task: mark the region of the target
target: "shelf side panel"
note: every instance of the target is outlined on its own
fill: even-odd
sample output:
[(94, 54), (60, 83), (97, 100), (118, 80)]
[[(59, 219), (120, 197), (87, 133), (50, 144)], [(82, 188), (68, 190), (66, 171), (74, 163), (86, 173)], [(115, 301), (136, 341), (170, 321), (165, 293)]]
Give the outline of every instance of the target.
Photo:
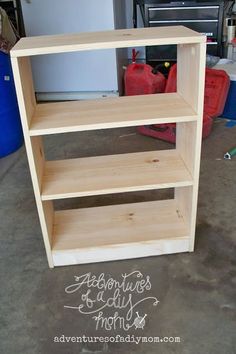
[(36, 201), (40, 221), (48, 260), (49, 266), (53, 268), (53, 261), (51, 253), (52, 221), (53, 223), (53, 209), (52, 202), (48, 201), (42, 204), (41, 197), (41, 186), (44, 167), (45, 162), (42, 141), (41, 137), (35, 137), (31, 138), (29, 134), (29, 125), (35, 110), (36, 104), (33, 86), (33, 82), (31, 72), (30, 62), (28, 58), (23, 57), (18, 59), (15, 58), (11, 58), (13, 72), (17, 96), (23, 130), (26, 149), (29, 165)]
[[(180, 209), (184, 219), (186, 226), (188, 230), (188, 234), (191, 235), (193, 225), (192, 227), (193, 201), (193, 186), (185, 186), (187, 187), (182, 187), (176, 188), (174, 193), (177, 207)], [(194, 227), (194, 233), (195, 231), (195, 225)], [(192, 248), (188, 250), (192, 251)], [(191, 241), (191, 239), (188, 240)]]
[[(26, 57), (22, 57), (17, 60), (11, 59), (13, 70), (14, 77), (17, 93), (18, 102), (21, 115), (21, 119), (23, 127), (29, 129), (30, 124), (36, 107), (36, 101), (34, 91), (31, 66), (30, 58)], [(18, 91), (20, 87), (20, 92)], [(24, 105), (24, 110), (23, 108)]]
[(201, 150), (202, 134), (203, 112), (204, 95), (205, 73), (206, 43), (200, 44), (182, 45), (178, 46), (177, 59), (178, 59), (177, 82), (177, 91), (192, 107), (198, 113), (198, 118), (196, 122), (183, 123), (177, 123), (176, 142), (176, 147), (193, 178), (193, 188), (179, 189), (175, 189), (175, 197), (185, 216), (188, 220), (190, 227), (190, 239), (189, 250), (193, 252), (194, 246), (198, 195), (199, 175)]
[(206, 43), (196, 44), (181, 44), (177, 46), (177, 62), (178, 66), (177, 73), (177, 91), (194, 110), (200, 116), (202, 116), (203, 110), (203, 97), (204, 91), (205, 69)]

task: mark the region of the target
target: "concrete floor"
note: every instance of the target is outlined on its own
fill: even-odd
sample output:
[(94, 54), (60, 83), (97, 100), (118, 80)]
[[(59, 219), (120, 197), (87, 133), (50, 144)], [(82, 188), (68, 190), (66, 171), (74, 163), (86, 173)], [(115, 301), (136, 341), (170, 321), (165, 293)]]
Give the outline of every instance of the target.
[[(122, 261), (56, 268), (51, 271), (47, 265), (24, 147), (14, 154), (0, 160), (0, 243), (0, 268), (1, 282), (0, 287), (1, 305), (0, 328), (0, 352), (6, 354), (31, 354), (116, 353), (207, 354), (236, 354), (236, 223), (235, 212), (236, 190), (235, 184), (236, 168), (236, 158), (231, 161), (223, 161), (223, 154), (229, 148), (235, 145), (236, 128), (225, 128), (223, 119), (215, 122), (211, 136), (203, 142), (195, 253), (189, 254), (181, 254)], [(136, 308), (142, 316), (147, 313), (145, 329), (130, 329), (127, 333), (121, 330), (109, 331), (102, 329), (95, 330), (95, 322), (92, 316), (80, 314), (78, 310), (66, 309), (64, 305), (78, 306), (82, 302), (81, 298), (84, 288), (73, 294), (67, 294), (64, 288), (74, 282), (74, 277), (90, 272), (96, 275), (104, 272), (106, 278), (111, 277), (120, 281), (121, 274), (133, 272), (138, 269), (145, 277), (150, 276), (152, 288), (139, 296), (139, 299), (149, 296), (156, 297), (160, 302), (155, 308), (150, 300), (141, 303)], [(72, 157), (170, 148), (169, 144), (135, 134), (134, 128), (63, 135), (46, 139), (48, 158)], [(69, 336), (113, 336), (117, 334), (153, 337), (181, 337), (180, 343), (93, 343), (54, 343), (54, 337)], [(57, 203), (56, 207), (87, 206), (155, 199), (159, 194), (155, 192), (132, 193), (126, 198), (120, 195), (82, 199)], [(159, 197), (164, 198), (169, 192), (162, 191)]]

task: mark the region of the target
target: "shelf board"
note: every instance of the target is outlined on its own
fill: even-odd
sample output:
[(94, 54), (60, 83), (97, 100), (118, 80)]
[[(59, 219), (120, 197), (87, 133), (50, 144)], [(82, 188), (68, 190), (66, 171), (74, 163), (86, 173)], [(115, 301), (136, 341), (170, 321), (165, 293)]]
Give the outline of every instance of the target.
[(167, 150), (163, 151), (153, 151), (93, 157), (63, 160), (57, 161), (46, 161), (42, 185), (41, 200), (49, 200), (76, 197), (135, 191), (177, 187), (193, 185), (192, 178), (183, 161), (176, 150)]
[(136, 258), (155, 255), (185, 252), (189, 251), (189, 238), (188, 230), (180, 211), (177, 208), (175, 200), (166, 200), (162, 201), (147, 202), (90, 208), (73, 210), (59, 211), (55, 212), (52, 245), (52, 255), (55, 266), (106, 261), (112, 260)]
[(93, 100), (50, 103), (38, 104), (33, 117), (30, 129), (30, 135), (32, 136), (81, 131), (89, 130), (142, 125), (164, 123), (193, 121), (197, 119), (197, 115), (191, 107), (178, 93), (167, 93), (165, 94), (156, 94), (124, 97), (106, 98)]
[(47, 54), (60, 53), (98, 49), (121, 48), (154, 45), (193, 43), (197, 43), (206, 42), (206, 37), (197, 32), (194, 31), (183, 26), (157, 27), (133, 29), (126, 29), (95, 32), (85, 32), (70, 34), (51, 35), (43, 36), (38, 36), (21, 38), (11, 51), (11, 56), (14, 57), (29, 56)]

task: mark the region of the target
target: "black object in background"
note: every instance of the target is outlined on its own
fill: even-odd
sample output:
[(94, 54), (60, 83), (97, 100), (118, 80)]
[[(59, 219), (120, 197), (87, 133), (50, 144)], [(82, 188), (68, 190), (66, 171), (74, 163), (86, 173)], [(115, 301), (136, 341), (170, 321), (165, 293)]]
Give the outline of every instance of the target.
[(21, 37), (25, 36), (25, 31), (22, 13), (21, 5), (20, 0), (10, 0), (8, 1), (4, 0), (0, 0), (0, 7), (2, 7), (6, 12), (11, 22)]
[[(133, 22), (137, 27), (137, 6), (139, 6), (145, 27), (153, 27), (170, 26), (183, 25), (198, 32), (206, 34), (208, 39), (207, 50), (207, 54), (221, 57), (222, 53), (222, 32), (223, 20), (224, 0), (206, 1), (202, 0), (198, 1), (185, 1), (157, 0), (134, 0), (134, 7)], [(146, 62), (152, 65), (159, 61), (175, 61), (177, 49), (175, 45), (166, 45), (164, 46), (158, 46), (146, 47)]]

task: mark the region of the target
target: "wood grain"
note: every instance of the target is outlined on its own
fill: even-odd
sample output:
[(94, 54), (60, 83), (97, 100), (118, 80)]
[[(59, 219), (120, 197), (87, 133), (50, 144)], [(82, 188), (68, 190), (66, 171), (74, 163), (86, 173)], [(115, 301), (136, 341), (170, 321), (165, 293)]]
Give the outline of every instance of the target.
[(52, 252), (55, 265), (86, 263), (112, 260), (117, 259), (124, 259), (180, 252), (188, 251), (188, 232), (186, 227), (180, 210), (177, 208), (174, 200), (159, 201), (128, 204), (73, 210), (59, 211), (55, 213), (53, 241)]
[(194, 31), (183, 26), (170, 26), (168, 27), (157, 27), (133, 29), (123, 29), (114, 31), (88, 32), (73, 34), (52, 35), (46, 36), (40, 36), (21, 38), (19, 42), (15, 45), (11, 51), (11, 56), (16, 57), (69, 52), (99, 49), (134, 47), (140, 46), (187, 43), (196, 43), (205, 42), (206, 40), (204, 36)]
[(47, 255), (48, 263), (51, 268), (53, 267), (53, 261), (51, 251), (52, 223), (53, 219), (53, 208), (51, 200), (43, 204), (41, 200), (41, 188), (44, 166), (45, 162), (42, 141), (42, 137), (30, 137), (28, 129), (35, 109), (36, 104), (32, 79), (30, 62), (27, 57), (25, 58), (11, 58), (12, 67), (13, 71), (16, 90), (24, 136), (27, 154), (34, 191), (38, 211), (43, 237), (45, 247)]
[[(182, 26), (170, 26), (76, 34), (22, 38), (11, 51), (11, 58), (28, 159), (49, 266), (73, 264), (132, 258), (180, 252), (193, 251), (196, 217), (201, 144), (205, 65), (206, 37)], [(107, 99), (82, 102), (52, 103), (36, 105), (30, 62), (27, 56), (98, 49), (121, 48), (164, 44), (178, 44), (178, 56), (177, 93)], [(159, 151), (55, 161), (45, 161), (41, 135), (78, 131), (171, 122), (177, 122), (176, 150)], [(175, 200), (140, 203), (54, 212), (52, 200), (55, 199), (171, 187), (175, 187)]]
[(198, 191), (201, 149), (202, 135), (203, 111), (205, 72), (205, 66), (206, 46), (205, 42), (200, 44), (190, 44), (178, 46), (177, 55), (178, 62), (177, 79), (177, 91), (192, 107), (197, 112), (198, 116), (197, 121), (187, 123), (183, 122), (177, 123), (176, 144), (176, 148), (193, 177), (194, 182), (192, 188), (181, 188), (175, 190), (175, 197), (178, 205), (181, 209), (186, 220), (190, 231), (189, 252), (194, 250), (196, 219), (197, 209)]
[(175, 150), (167, 150), (165, 151), (156, 151), (114, 155), (64, 160), (58, 161), (48, 161), (45, 165), (45, 170), (42, 187), (42, 200), (66, 198), (115, 193), (162, 188), (168, 188), (180, 186), (192, 185), (192, 178), (181, 158)]
[(167, 94), (156, 94), (125, 97), (107, 98), (94, 100), (63, 102), (38, 104), (31, 124), (30, 131), (30, 136), (89, 130), (142, 125), (148, 124), (167, 123), (179, 121), (182, 122), (196, 120), (197, 116), (193, 109), (187, 104), (183, 98), (176, 93), (171, 93)]

